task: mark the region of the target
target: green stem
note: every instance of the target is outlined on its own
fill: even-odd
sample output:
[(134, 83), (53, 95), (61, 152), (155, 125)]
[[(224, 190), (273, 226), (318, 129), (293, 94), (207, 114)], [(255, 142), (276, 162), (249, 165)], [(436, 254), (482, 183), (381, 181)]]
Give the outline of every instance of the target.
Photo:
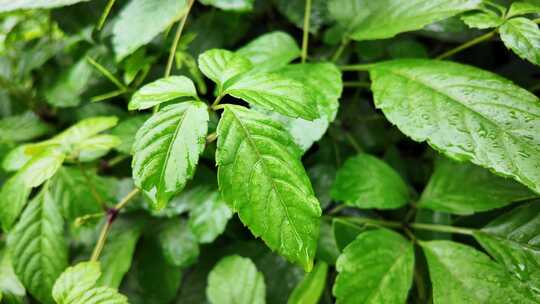
[(206, 140), (207, 144), (212, 142), (216, 140), (217, 138), (217, 133), (215, 132), (212, 133), (207, 135)]
[(108, 234), (110, 231), (111, 227), (117, 216), (119, 211), (134, 197), (139, 193), (139, 189), (135, 188), (123, 198), (121, 199), (119, 203), (112, 208), (107, 211), (106, 215), (106, 219), (105, 223), (102, 228), (99, 235), (98, 240), (94, 248), (91, 256), (90, 261), (97, 261), (105, 245)]
[(119, 155), (113, 158), (106, 162), (109, 167), (112, 167), (116, 165), (121, 162), (130, 157), (129, 155)]
[(119, 96), (127, 92), (126, 90), (120, 89), (119, 90), (115, 90), (107, 93), (91, 97), (90, 101), (93, 102), (98, 102), (102, 101)]
[(340, 45), (335, 52), (331, 58), (332, 62), (336, 62), (341, 56), (343, 52), (348, 45), (350, 41), (349, 39), (343, 39)]
[(311, 10), (311, 6), (312, 0), (306, 0), (304, 16), (302, 46), (301, 61), (304, 64), (307, 58), (308, 50), (309, 34), (310, 22)]
[(212, 102), (211, 109), (216, 110), (216, 109), (220, 109), (223, 107), (219, 108), (218, 107), (218, 106), (221, 100), (224, 96), (225, 95), (221, 95), (217, 96), (213, 103)]
[[(186, 21), (190, 11), (193, 5), (195, 0), (190, 0), (186, 11), (184, 15), (178, 25), (175, 35), (169, 54), (166, 67), (164, 74), (164, 77), (168, 77), (171, 73), (175, 55)], [(155, 113), (159, 110), (160, 106), (159, 104), (153, 108), (153, 112)]]
[(107, 69), (92, 58), (88, 56), (86, 56), (86, 60), (103, 75), (113, 83), (121, 90), (126, 91), (127, 87), (117, 78), (109, 71)]
[(415, 223), (411, 223), (409, 226), (412, 228), (420, 230), (425, 230), (450, 233), (468, 235), (473, 235), (473, 234), (475, 230), (467, 228), (450, 226), (433, 224)]
[(393, 228), (402, 228), (402, 223), (392, 221), (380, 220), (370, 218), (360, 217), (335, 217), (337, 218), (345, 220), (356, 224), (365, 225), (379, 226)]
[(496, 34), (497, 30), (492, 31), (485, 34), (475, 38), (467, 42), (436, 57), (436, 59), (441, 60), (449, 57), (464, 50), (469, 48), (482, 42), (486, 41), (490, 39)]
[(343, 71), (368, 71), (376, 65), (374, 64), (358, 64), (354, 65), (350, 65), (340, 66), (340, 69)]
[(351, 145), (355, 150), (358, 153), (362, 153), (363, 151), (362, 147), (360, 145), (356, 140), (350, 133), (345, 131), (345, 133), (344, 131), (345, 136)]
[(116, 0), (109, 0), (98, 22), (97, 29), (97, 31), (101, 31), (110, 12)]

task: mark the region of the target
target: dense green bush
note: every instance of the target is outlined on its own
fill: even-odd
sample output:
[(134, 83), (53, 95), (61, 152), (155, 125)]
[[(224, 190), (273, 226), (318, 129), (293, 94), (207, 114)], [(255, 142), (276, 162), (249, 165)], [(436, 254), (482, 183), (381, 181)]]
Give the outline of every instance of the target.
[(540, 1), (422, 0), (153, 0), (0, 0), (0, 298), (3, 303), (217, 303), (490, 303), (540, 303), (540, 101), (536, 96), (540, 72)]

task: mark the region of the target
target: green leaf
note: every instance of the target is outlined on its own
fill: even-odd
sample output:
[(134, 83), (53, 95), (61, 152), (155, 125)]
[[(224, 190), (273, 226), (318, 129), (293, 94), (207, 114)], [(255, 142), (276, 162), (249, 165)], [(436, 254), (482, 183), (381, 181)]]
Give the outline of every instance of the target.
[(312, 272), (306, 274), (302, 280), (295, 288), (291, 294), (288, 300), (288, 304), (317, 304), (324, 290), (325, 286), (328, 269), (328, 265), (323, 262), (318, 262), (315, 266)]
[(207, 124), (209, 119), (207, 107), (204, 103), (192, 101), (167, 106), (147, 120), (137, 133), (133, 149), (134, 155), (132, 166), (135, 184), (151, 199), (155, 209), (161, 209), (167, 204), (170, 198), (182, 190), (188, 180), (192, 178), (196, 168), (200, 154), (203, 150), (206, 142)]
[(505, 22), (504, 18), (498, 14), (490, 10), (483, 10), (481, 11), (476, 11), (463, 15), (461, 19), (467, 26), (471, 28), (482, 29), (494, 28), (498, 27)]
[(284, 32), (279, 31), (275, 31), (260, 36), (250, 42), (241, 48), (237, 50), (237, 53), (249, 59), (256, 71), (269, 71), (281, 68), (300, 56), (301, 51), (293, 37)]
[(400, 0), (380, 0), (376, 1), (364, 0), (331, 0), (328, 4), (330, 15), (334, 17), (338, 23), (338, 25), (346, 31), (346, 35), (355, 40), (372, 40), (390, 38), (400, 33), (410, 31), (418, 30), (431, 23), (445, 19), (466, 11), (476, 8), (481, 1), (479, 0), (433, 0), (429, 1), (421, 0), (410, 0), (405, 3)]
[(252, 105), (260, 106), (294, 118), (299, 117), (308, 120), (313, 120), (319, 117), (314, 93), (312, 92), (301, 82), (286, 76), (281, 72), (271, 73), (245, 74), (226, 87), (223, 94), (229, 94), (233, 96), (244, 100)]
[(185, 220), (176, 218), (175, 219), (171, 219), (164, 223), (159, 232), (159, 240), (165, 259), (169, 264), (183, 268), (190, 266), (196, 262), (199, 254), (199, 247), (195, 236)]
[(67, 155), (71, 155), (76, 152), (78, 155), (77, 146), (80, 144), (100, 133), (115, 126), (118, 120), (116, 116), (97, 116), (81, 120), (62, 132), (47, 140), (36, 143), (23, 145), (11, 151), (5, 158), (2, 165), (6, 170), (11, 171), (20, 169), (30, 160), (35, 156), (40, 154), (47, 150), (61, 151)]
[(0, 141), (9, 141), (18, 142), (27, 141), (47, 134), (51, 132), (52, 128), (51, 126), (41, 121), (39, 117), (32, 112), (28, 111), (21, 114), (7, 117), (0, 119), (0, 130), (3, 130), (0, 134)]
[(239, 54), (230, 51), (219, 49), (212, 49), (200, 54), (198, 58), (198, 65), (202, 73), (217, 84), (217, 94), (221, 96), (229, 80), (233, 79), (235, 77), (248, 71), (252, 68), (251, 62), (246, 58)]
[(228, 221), (232, 216), (232, 212), (220, 195), (218, 191), (209, 191), (208, 195), (203, 198), (202, 202), (193, 205), (190, 211), (190, 215), (188, 224), (190, 229), (196, 237), (199, 243), (211, 243), (224, 231)]
[(457, 214), (469, 214), (503, 207), (514, 202), (533, 198), (538, 196), (527, 188), (513, 180), (497, 176), (487, 170), (470, 163), (460, 163), (444, 158), (440, 158), (436, 164), (435, 170), (419, 201), (418, 206), (424, 208)]
[(314, 196), (310, 182), (300, 161), (300, 152), (287, 132), (278, 124), (262, 115), (238, 106), (226, 105), (217, 130), (218, 137), (216, 159), (218, 166), (218, 176), (219, 186), (225, 200), (239, 215), (243, 223), (247, 225), (255, 236), (260, 236), (272, 249), (277, 251), (291, 261), (298, 263), (307, 270), (311, 269), (316, 249), (321, 211), (317, 200)]
[(0, 0), (0, 12), (7, 12), (17, 10), (23, 10), (43, 8), (52, 8), (70, 5), (81, 2), (90, 1), (88, 0)]
[(309, 150), (313, 143), (319, 140), (326, 131), (330, 123), (335, 119), (338, 109), (339, 104), (338, 100), (341, 96), (343, 85), (341, 78), (341, 73), (335, 65), (330, 63), (313, 63), (309, 64), (297, 64), (289, 65), (279, 70), (281, 74), (288, 78), (296, 80), (300, 82), (314, 95), (319, 117), (312, 121), (305, 120), (301, 118), (293, 118), (274, 113), (268, 114), (280, 121), (293, 137), (298, 145), (305, 151)]
[(97, 287), (96, 283), (101, 275), (100, 266), (99, 262), (82, 262), (74, 266), (67, 268), (58, 279), (54, 285), (52, 294), (57, 304), (101, 304), (105, 303), (118, 304), (128, 304), (127, 298), (117, 292), (117, 290), (107, 287)]
[(365, 227), (361, 227), (346, 220), (336, 218), (332, 220), (332, 227), (335, 241), (337, 246), (340, 251), (344, 251), (344, 248), (356, 239), (359, 234), (367, 230)]
[(522, 15), (537, 13), (540, 13), (540, 3), (534, 3), (531, 1), (521, 1), (517, 2), (514, 2), (510, 7), (506, 15), (507, 19), (515, 16)]
[(233, 11), (240, 12), (251, 11), (253, 8), (253, 4), (255, 0), (198, 0), (202, 3), (206, 5), (210, 5), (227, 11)]
[(529, 204), (521, 206), (497, 218), (479, 231), (474, 232), (474, 237), (496, 261), (505, 266), (508, 271), (521, 281), (525, 283), (538, 293), (540, 289), (540, 241), (540, 206), (537, 201)]
[(98, 159), (103, 156), (107, 154), (110, 150), (117, 146), (121, 144), (121, 139), (113, 135), (107, 134), (100, 134), (85, 140), (77, 144), (74, 148), (72, 153), (76, 155), (78, 160), (82, 162), (86, 162)]
[(396, 171), (383, 161), (371, 155), (362, 153), (346, 161), (342, 168), (338, 170), (334, 184), (331, 191), (331, 195), (334, 200), (343, 201), (348, 205), (360, 208), (394, 209), (405, 205), (409, 199), (409, 191), (407, 185)]
[(159, 79), (140, 88), (133, 96), (128, 105), (128, 110), (140, 110), (147, 109), (159, 104), (181, 97), (190, 97), (197, 98), (197, 93), (193, 82), (188, 78), (184, 76), (171, 76)]
[(3, 185), (0, 191), (0, 218), (2, 227), (5, 231), (9, 230), (19, 215), (25, 204), (32, 188), (37, 187), (47, 180), (51, 178), (61, 166), (65, 156), (53, 150), (47, 150), (42, 153), (34, 157), (22, 168)]
[(0, 302), (8, 304), (21, 304), (25, 303), (24, 299), (26, 292), (24, 287), (14, 272), (11, 258), (8, 250), (3, 249), (0, 253)]
[(105, 202), (111, 202), (115, 201), (115, 195), (114, 179), (102, 177), (93, 172), (86, 170), (84, 175), (80, 168), (72, 167), (62, 167), (57, 172), (50, 182), (50, 192), (55, 201), (60, 208), (64, 217), (69, 221), (73, 221), (78, 217), (88, 214), (99, 213), (103, 211), (99, 203), (96, 199), (93, 192), (95, 190)]
[(135, 250), (136, 245), (143, 229), (142, 221), (135, 219), (126, 219), (124, 217), (116, 219), (109, 235), (100, 258), (100, 262), (104, 271), (99, 279), (99, 285), (108, 286), (112, 288), (118, 288), (120, 285), (124, 276), (130, 268)]
[(411, 243), (398, 234), (389, 230), (380, 229), (362, 233), (350, 244), (345, 248), (336, 265), (338, 274), (333, 288), (333, 292), (337, 299), (337, 303), (405, 303), (412, 283), (414, 263), (414, 251)]
[(323, 261), (330, 265), (335, 265), (336, 262), (340, 254), (340, 251), (335, 239), (332, 226), (329, 222), (325, 221), (321, 221), (320, 226), (320, 230), (316, 256), (318, 260)]
[(432, 241), (420, 243), (426, 256), (429, 268), (429, 272), (433, 287), (433, 301), (440, 304), (471, 303), (538, 303), (540, 296), (521, 282), (512, 276), (500, 265), (490, 259), (487, 255), (468, 246), (448, 241)]
[(445, 61), (419, 60), (410, 59), (393, 61), (377, 64), (370, 72), (373, 83), (372, 87), (376, 107), (381, 108), (386, 117), (404, 133), (416, 141), (427, 141), (432, 147), (457, 160), (468, 160), (504, 176), (510, 176), (540, 194), (540, 138), (537, 131), (540, 120), (540, 102), (537, 97), (507, 80), (492, 73), (469, 66)]
[(131, 0), (128, 4), (123, 7), (113, 26), (113, 33), (112, 42), (114, 50), (116, 54), (116, 60), (120, 61), (128, 55), (134, 52), (140, 47), (150, 42), (156, 36), (165, 30), (174, 22), (182, 17), (187, 11), (186, 0), (176, 1), (178, 0), (165, 0), (161, 1), (147, 0)]
[(208, 300), (213, 304), (225, 304), (244, 303), (261, 304), (265, 303), (265, 285), (264, 278), (261, 272), (257, 271), (257, 268), (249, 258), (245, 258), (235, 255), (225, 257), (219, 261), (209, 274), (206, 292)]
[(29, 292), (37, 299), (43, 303), (52, 303), (51, 291), (55, 281), (68, 264), (68, 250), (64, 235), (63, 218), (46, 185), (41, 191), (28, 205), (22, 214), (20, 219), (8, 236), (8, 247), (11, 253), (14, 268), (15, 272)]
[(533, 64), (540, 65), (540, 30), (535, 22), (523, 17), (519, 17), (517, 18), (513, 18), (507, 21), (501, 26), (499, 30), (501, 38), (506, 47), (510, 49), (520, 57), (527, 60)]
[(143, 125), (145, 121), (149, 119), (150, 115), (136, 115), (120, 122), (116, 127), (111, 130), (111, 134), (117, 136), (121, 140), (121, 144), (115, 147), (115, 149), (123, 153), (128, 154), (132, 154), (132, 149), (136, 134), (139, 128)]

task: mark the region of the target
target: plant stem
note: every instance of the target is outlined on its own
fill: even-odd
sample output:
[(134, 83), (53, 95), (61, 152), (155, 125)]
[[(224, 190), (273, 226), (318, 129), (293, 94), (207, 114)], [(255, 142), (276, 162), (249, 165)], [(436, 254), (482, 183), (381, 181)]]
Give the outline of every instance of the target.
[(94, 67), (103, 75), (113, 83), (121, 90), (126, 91), (127, 87), (117, 78), (109, 71), (107, 69), (92, 58), (88, 56), (86, 56), (86, 60)]
[(450, 226), (433, 224), (415, 223), (411, 223), (409, 226), (412, 228), (422, 230), (426, 230), (439, 232), (443, 232), (459, 234), (468, 235), (472, 235), (475, 230), (467, 228)]
[(115, 205), (114, 209), (117, 211), (119, 211), (124, 208), (127, 203), (140, 192), (140, 189), (136, 188), (134, 188), (131, 192), (126, 195), (119, 203)]
[[(171, 73), (175, 55), (185, 24), (190, 11), (193, 5), (195, 0), (190, 0), (186, 11), (184, 15), (178, 25), (175, 35), (169, 54), (166, 67), (164, 74), (164, 77), (168, 77)], [(159, 104), (153, 108), (153, 112), (155, 113), (159, 110), (160, 106)]]
[(91, 97), (90, 101), (93, 102), (98, 102), (102, 101), (119, 96), (127, 92), (128, 91), (126, 91), (122, 89), (118, 89), (120, 90), (115, 90), (108, 93), (103, 94)]
[(97, 31), (101, 31), (110, 12), (116, 0), (109, 0), (98, 22), (97, 27), (96, 26)]
[(482, 42), (486, 41), (490, 39), (496, 34), (497, 30), (494, 30), (475, 38), (467, 42), (436, 57), (439, 60), (444, 59), (462, 51)]
[(216, 140), (217, 138), (217, 133), (215, 132), (212, 133), (207, 135), (206, 140), (206, 142), (207, 144), (212, 142)]
[(373, 64), (362, 64), (350, 65), (340, 66), (340, 69), (343, 71), (368, 71), (376, 65), (372, 63)]
[(340, 57), (345, 49), (348, 45), (350, 41), (349, 39), (343, 39), (340, 45), (337, 49), (333, 55), (331, 59), (332, 62), (336, 62)]
[(308, 52), (309, 32), (310, 24), (311, 8), (312, 0), (306, 0), (304, 15), (303, 32), (302, 46), (301, 61), (303, 64), (306, 61)]
[(118, 156), (111, 158), (108, 162), (107, 160), (107, 165), (110, 167), (114, 166), (121, 162), (130, 157), (129, 155), (118, 155)]
[(401, 222), (382, 220), (360, 217), (335, 217), (354, 223), (363, 225), (384, 226), (382, 227), (397, 228), (406, 229), (411, 228), (420, 230), (424, 230), (457, 234), (469, 235), (473, 235), (475, 229), (434, 224), (412, 223), (405, 225)]
[(224, 96), (225, 95), (219, 95), (214, 101), (211, 106), (211, 109), (217, 109), (217, 107), (219, 104), (221, 100)]
[(135, 188), (123, 198), (114, 207), (107, 210), (106, 217), (106, 221), (101, 230), (99, 235), (98, 240), (94, 248), (91, 256), (90, 261), (97, 261), (104, 247), (107, 237), (112, 225), (116, 218), (120, 210), (134, 197), (141, 191), (137, 188)]
[(362, 153), (363, 151), (362, 147), (359, 144), (356, 140), (350, 133), (351, 132), (344, 131), (345, 136), (351, 145), (355, 150), (358, 153)]

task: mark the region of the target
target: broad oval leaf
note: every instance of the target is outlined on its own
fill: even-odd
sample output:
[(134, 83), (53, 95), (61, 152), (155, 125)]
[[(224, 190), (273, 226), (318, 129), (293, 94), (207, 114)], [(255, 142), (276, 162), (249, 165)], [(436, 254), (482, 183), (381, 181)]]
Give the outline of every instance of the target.
[(474, 232), (474, 237), (496, 261), (505, 266), (508, 271), (521, 281), (525, 282), (531, 286), (536, 292), (540, 291), (540, 204), (536, 201), (531, 203), (517, 208), (497, 218), (479, 231)]
[(254, 264), (249, 258), (245, 258), (235, 255), (225, 257), (218, 262), (210, 272), (208, 276), (208, 282), (206, 292), (208, 300), (213, 304), (228, 304), (243, 303), (262, 304), (266, 303), (265, 298), (265, 284), (263, 274), (259, 272)]
[(333, 293), (337, 299), (337, 303), (381, 303), (398, 304), (405, 303), (412, 283), (414, 263), (414, 252), (412, 243), (395, 232), (383, 229), (379, 229), (362, 233), (350, 244), (345, 248), (336, 265), (338, 273), (333, 289)]
[(44, 303), (52, 303), (51, 291), (55, 281), (68, 264), (68, 251), (66, 242), (64, 238), (64, 223), (61, 214), (46, 185), (41, 191), (27, 206), (18, 222), (8, 236), (8, 247), (11, 253), (15, 272), (29, 292), (36, 298)]
[(360, 208), (395, 209), (408, 203), (409, 195), (408, 187), (399, 174), (391, 167), (383, 161), (371, 155), (362, 153), (346, 161), (342, 168), (338, 170), (334, 184), (331, 191), (331, 195), (334, 200), (343, 201), (348, 205)]
[(218, 138), (216, 158), (218, 166), (218, 180), (220, 189), (226, 202), (238, 213), (243, 223), (247, 225), (255, 236), (260, 236), (269, 246), (291, 261), (298, 263), (308, 270), (312, 268), (319, 231), (319, 219), (321, 212), (318, 201), (315, 197), (308, 177), (300, 161), (300, 153), (289, 134), (276, 122), (262, 115), (239, 106), (226, 105), (217, 130)]
[(202, 73), (217, 84), (217, 94), (222, 96), (227, 81), (252, 69), (252, 63), (246, 58), (239, 54), (227, 50), (217, 49), (213, 49), (203, 52), (198, 58), (198, 65)]
[(530, 14), (536, 13), (540, 13), (540, 2), (533, 2), (536, 0), (525, 0), (523, 1), (519, 1), (512, 3), (507, 13), (507, 18), (514, 17), (514, 16)]
[(244, 100), (251, 104), (273, 110), (281, 114), (295, 118), (298, 117), (308, 120), (313, 120), (318, 118), (319, 116), (314, 94), (301, 82), (286, 76), (281, 73), (277, 72), (275, 73), (269, 73), (245, 74), (226, 87), (225, 93)]
[(123, 7), (114, 24), (112, 29), (113, 33), (112, 42), (114, 50), (116, 54), (116, 60), (120, 61), (128, 55), (134, 52), (140, 47), (150, 42), (153, 38), (166, 29), (175, 21), (182, 17), (187, 11), (187, 0), (164, 0), (160, 1), (150, 0), (131, 0), (128, 4)]
[(253, 65), (255, 70), (260, 71), (269, 71), (279, 69), (300, 56), (301, 51), (293, 37), (286, 33), (279, 31), (275, 31), (260, 36), (250, 42), (241, 48), (237, 50), (237, 53), (250, 60)]
[(520, 17), (517, 18), (513, 18), (507, 21), (501, 26), (499, 30), (501, 38), (505, 45), (520, 57), (527, 60), (536, 65), (540, 65), (540, 30), (537, 23), (526, 18)]
[(111, 134), (117, 136), (121, 141), (120, 145), (119, 145), (114, 149), (120, 152), (127, 154), (132, 154), (132, 149), (136, 134), (138, 130), (151, 115), (136, 115), (120, 122), (116, 127), (111, 130)]
[(383, 111), (386, 117), (404, 133), (417, 141), (427, 141), (432, 147), (457, 160), (468, 160), (504, 176), (510, 176), (540, 194), (540, 105), (540, 101), (537, 97), (507, 80), (492, 73), (469, 66), (445, 61), (419, 60), (410, 59), (393, 61), (377, 64), (370, 72), (373, 83), (372, 88), (374, 93), (375, 105)]
[(467, 26), (471, 28), (482, 29), (494, 28), (498, 27), (505, 22), (504, 18), (495, 12), (490, 10), (484, 10), (480, 11), (477, 11), (466, 14), (460, 18)]
[(9, 251), (4, 248), (0, 252), (0, 302), (8, 304), (18, 304), (25, 303), (24, 299), (26, 295), (26, 291), (24, 287), (14, 272), (13, 268), (12, 261)]
[(429, 272), (433, 287), (433, 302), (441, 304), (470, 303), (538, 303), (540, 296), (526, 285), (512, 276), (499, 264), (490, 259), (487, 255), (469, 246), (449, 241), (420, 242), (426, 256), (429, 268)]
[(152, 200), (154, 209), (162, 209), (174, 195), (183, 189), (187, 181), (192, 178), (196, 168), (200, 154), (203, 150), (205, 145), (209, 118), (206, 104), (199, 102), (191, 101), (167, 106), (155, 114), (141, 127), (137, 133), (133, 149), (134, 155), (132, 166), (134, 182)]
[(158, 232), (160, 245), (164, 256), (167, 262), (172, 265), (184, 268), (188, 267), (195, 263), (199, 255), (199, 247), (195, 236), (184, 219), (173, 218), (165, 222)]
[(441, 158), (436, 163), (435, 170), (418, 203), (418, 207), (457, 214), (470, 214), (476, 212), (480, 212), (503, 207), (514, 202), (533, 198), (537, 195), (524, 186), (513, 180), (497, 176), (485, 169), (469, 163), (459, 163), (446, 158)]
[(82, 262), (74, 266), (68, 268), (63, 272), (54, 285), (52, 292), (52, 296), (57, 304), (119, 304), (128, 304), (127, 298), (116, 291), (116, 290), (109, 287), (99, 287), (96, 283), (101, 275), (100, 266), (98, 262), (92, 261), (90, 262)]
[(217, 190), (210, 191), (198, 202), (192, 206), (188, 223), (190, 229), (197, 238), (199, 243), (212, 243), (224, 230), (229, 220), (232, 216), (232, 212)]
[(0, 141), (15, 142), (27, 141), (44, 135), (49, 133), (53, 130), (51, 126), (41, 121), (39, 117), (32, 112), (28, 111), (21, 114), (7, 117), (0, 119), (0, 130), (3, 130), (0, 134)]
[(185, 76), (171, 76), (159, 79), (142, 87), (133, 95), (131, 100), (128, 105), (128, 110), (140, 110), (147, 109), (159, 104), (181, 97), (190, 97), (197, 98), (197, 93), (193, 81)]
[(481, 0), (409, 0), (405, 1), (399, 0), (333, 0), (328, 3), (329, 12), (337, 21), (340, 26), (345, 29), (349, 37), (355, 40), (369, 40), (389, 38), (403, 32), (418, 30), (431, 23), (445, 19), (466, 11), (477, 7)]

